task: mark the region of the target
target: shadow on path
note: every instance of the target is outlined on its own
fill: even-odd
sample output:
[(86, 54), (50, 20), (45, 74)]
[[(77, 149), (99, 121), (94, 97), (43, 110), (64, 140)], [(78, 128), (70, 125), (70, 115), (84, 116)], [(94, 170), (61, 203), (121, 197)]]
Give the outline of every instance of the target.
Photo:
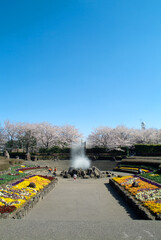
[(140, 217), (139, 214), (137, 214), (133, 208), (124, 200), (122, 196), (121, 196), (113, 189), (109, 183), (105, 183), (105, 185), (108, 190), (111, 194), (117, 201), (125, 210), (130, 217), (134, 220), (141, 220), (144, 219)]

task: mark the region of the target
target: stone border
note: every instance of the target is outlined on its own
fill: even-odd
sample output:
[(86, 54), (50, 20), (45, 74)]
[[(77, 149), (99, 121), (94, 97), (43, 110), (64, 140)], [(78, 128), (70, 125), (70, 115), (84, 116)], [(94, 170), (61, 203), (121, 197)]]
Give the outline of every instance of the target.
[(38, 201), (43, 199), (45, 195), (47, 195), (55, 186), (58, 181), (59, 180), (55, 179), (53, 180), (39, 192), (34, 196), (27, 201), (26, 202), (26, 203), (19, 208), (14, 211), (11, 213), (6, 213), (0, 214), (0, 218), (3, 219), (20, 219), (27, 215), (29, 211), (33, 208)]
[(151, 213), (147, 208), (143, 206), (141, 202), (133, 197), (130, 193), (121, 186), (118, 183), (111, 179), (109, 179), (109, 184), (117, 191), (119, 195), (123, 197), (126, 202), (132, 207), (134, 208), (136, 212), (140, 215), (142, 219), (151, 220), (159, 220), (159, 218), (158, 218)]

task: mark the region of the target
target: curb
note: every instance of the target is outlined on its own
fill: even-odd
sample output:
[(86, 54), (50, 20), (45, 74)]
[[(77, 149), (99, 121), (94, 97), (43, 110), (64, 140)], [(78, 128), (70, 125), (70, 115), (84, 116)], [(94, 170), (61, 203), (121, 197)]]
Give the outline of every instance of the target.
[(55, 179), (52, 181), (39, 192), (34, 196), (27, 201), (26, 202), (26, 203), (16, 210), (14, 212), (10, 213), (6, 213), (0, 214), (0, 219), (21, 219), (26, 216), (31, 209), (40, 201), (38, 200), (42, 200), (44, 197), (46, 195), (53, 189), (58, 182), (58, 181), (59, 180)]
[(110, 179), (109, 180), (109, 184), (117, 191), (119, 195), (123, 197), (126, 202), (132, 207), (135, 209), (135, 210), (139, 215), (142, 219), (149, 220), (153, 220), (157, 219), (148, 209), (143, 206), (141, 202), (135, 199), (130, 193), (117, 183), (114, 180)]

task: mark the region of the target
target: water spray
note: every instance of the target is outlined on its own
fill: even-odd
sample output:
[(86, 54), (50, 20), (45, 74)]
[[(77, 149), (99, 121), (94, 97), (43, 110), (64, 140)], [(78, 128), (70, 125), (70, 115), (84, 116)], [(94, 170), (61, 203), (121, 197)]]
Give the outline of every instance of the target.
[(81, 142), (81, 145), (76, 144), (72, 146), (71, 155), (71, 167), (76, 169), (80, 168), (84, 170), (89, 169), (91, 165), (91, 161), (89, 160), (87, 156), (85, 156), (85, 143)]

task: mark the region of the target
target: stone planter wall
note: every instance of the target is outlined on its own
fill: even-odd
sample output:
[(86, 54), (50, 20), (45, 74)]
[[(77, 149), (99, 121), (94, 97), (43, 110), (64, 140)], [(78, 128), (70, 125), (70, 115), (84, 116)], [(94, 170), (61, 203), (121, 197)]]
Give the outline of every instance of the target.
[(154, 220), (157, 219), (149, 210), (142, 205), (140, 201), (136, 200), (130, 193), (117, 183), (114, 180), (110, 179), (109, 182), (112, 187), (117, 191), (119, 195), (123, 197), (126, 202), (132, 207), (133, 207), (138, 214), (142, 219), (150, 220)]
[(52, 181), (39, 192), (34, 196), (27, 201), (26, 202), (21, 208), (19, 208), (13, 212), (11, 213), (5, 213), (0, 215), (0, 218), (7, 219), (20, 219), (27, 215), (27, 214), (35, 205), (38, 201), (43, 199), (45, 195), (47, 195), (55, 186), (58, 181), (57, 179), (56, 179)]

